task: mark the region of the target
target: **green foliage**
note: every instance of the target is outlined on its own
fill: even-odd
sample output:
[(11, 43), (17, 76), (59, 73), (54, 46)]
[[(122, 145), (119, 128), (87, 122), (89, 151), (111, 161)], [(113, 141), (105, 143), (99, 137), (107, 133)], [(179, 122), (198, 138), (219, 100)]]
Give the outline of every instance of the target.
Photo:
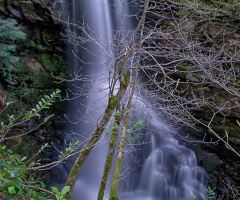
[[(39, 112), (44, 109), (49, 109), (49, 106), (53, 104), (51, 103), (54, 103), (56, 98), (60, 97), (60, 92), (61, 92), (58, 88), (55, 93), (54, 91), (50, 96), (46, 95), (37, 103), (39, 104), (36, 104), (36, 108), (34, 108), (30, 111), (28, 111), (26, 112), (24, 117), (23, 120), (27, 120), (31, 118), (31, 117), (35, 117), (36, 116), (40, 117), (40, 116)], [(51, 116), (50, 116), (46, 118), (45, 117), (44, 122), (48, 120)]]
[[(206, 189), (206, 200), (211, 199), (213, 199), (215, 196), (215, 192), (209, 187), (207, 188)], [(196, 196), (195, 194), (193, 198), (192, 196), (192, 200), (200, 200), (197, 198), (197, 194)]]
[(140, 137), (135, 133), (134, 132), (132, 136), (128, 136), (127, 139), (130, 143), (133, 143)]
[[(47, 200), (49, 195), (45, 192), (40, 190), (39, 191), (40, 183), (37, 179), (36, 181), (29, 171), (30, 168), (34, 166), (39, 165), (39, 161), (35, 162), (32, 162), (28, 164), (26, 156), (21, 156), (17, 154), (14, 154), (12, 150), (6, 148), (6, 146), (0, 146), (0, 156), (1, 162), (0, 167), (0, 193), (6, 200), (15, 199), (22, 197), (29, 199), (33, 198), (39, 200)], [(44, 185), (45, 184), (41, 184), (42, 190)]]
[(144, 124), (144, 120), (139, 120), (141, 121), (136, 122), (131, 128), (126, 131), (128, 133), (129, 133), (140, 130), (143, 128)]
[(70, 190), (70, 186), (64, 186), (62, 190), (61, 191), (60, 193), (56, 187), (51, 187), (53, 192), (57, 194), (56, 195), (57, 200), (66, 200), (64, 197), (65, 194)]
[(111, 126), (111, 129), (108, 129), (107, 127), (106, 131), (106, 135), (108, 135), (112, 133), (112, 131), (119, 129), (118, 128), (118, 127), (115, 122), (117, 122), (120, 116), (121, 116), (121, 112), (118, 110), (116, 110), (116, 111), (113, 118), (114, 124), (109, 125)]
[[(56, 98), (60, 97), (60, 92), (62, 92), (58, 89), (49, 96), (50, 95), (46, 95), (36, 104), (36, 108), (31, 109), (33, 110), (27, 111), (25, 112), (23, 118), (22, 116), (22, 121), (19, 121), (21, 117), (21, 116), (16, 117), (13, 115), (9, 116), (8, 114), (8, 123), (1, 122), (0, 131), (0, 142), (3, 140), (5, 140), (7, 135), (8, 134), (10, 129), (14, 127), (16, 124), (18, 125), (34, 117), (40, 117), (40, 111), (44, 110), (42, 109), (47, 109), (54, 103)], [(49, 115), (43, 119), (43, 122), (38, 125), (37, 128), (48, 121), (53, 115)], [(36, 129), (35, 127), (34, 131)]]
[(71, 144), (70, 142), (69, 148), (68, 146), (65, 150), (65, 153), (61, 152), (60, 151), (61, 154), (59, 156), (60, 160), (64, 160), (65, 159), (74, 151), (76, 151), (74, 150), (78, 147), (79, 141), (75, 141), (73, 137)]
[[(127, 140), (131, 143), (134, 143), (139, 137), (135, 132), (142, 129), (144, 125), (144, 120), (141, 120), (139, 121), (134, 124), (133, 125), (130, 129), (127, 129), (126, 134), (127, 132), (128, 136), (124, 138), (121, 139), (125, 139), (126, 142)], [(106, 135), (107, 135), (111, 134), (114, 130), (118, 129), (118, 127), (115, 123), (110, 125), (111, 128), (109, 130), (107, 127), (106, 131)], [(113, 121), (116, 122), (121, 115), (121, 113), (118, 109), (114, 114)], [(132, 137), (131, 135), (132, 133)]]
[(4, 6), (0, 6), (0, 10), (1, 12), (5, 12), (5, 10), (6, 10)]
[(198, 200), (197, 195), (194, 195), (194, 197), (192, 197), (192, 200)]
[(206, 189), (206, 199), (210, 199), (214, 198), (215, 194), (213, 190), (209, 187)]
[(13, 53), (16, 49), (16, 45), (14, 43), (15, 40), (22, 39), (26, 39), (26, 34), (21, 31), (19, 26), (18, 28), (17, 26), (17, 21), (9, 18), (9, 19), (4, 20), (0, 20), (0, 70), (6, 80), (9, 84), (12, 80), (12, 76), (13, 67), (10, 63), (19, 61), (18, 57), (12, 55), (12, 51)]
[[(5, 145), (0, 145), (0, 197), (7, 200), (17, 199), (44, 200), (49, 200), (51, 196), (55, 196), (59, 200), (67, 200), (62, 197), (71, 189), (68, 186), (64, 187), (60, 193), (56, 188), (52, 187), (53, 193), (45, 189), (45, 184), (33, 176), (32, 172), (34, 168), (40, 165), (40, 160), (37, 160), (35, 157), (48, 147), (48, 144), (44, 144), (38, 151), (35, 155), (30, 158), (14, 153), (10, 148)], [(25, 112), (23, 118), (21, 118), (21, 115), (17, 117), (13, 115), (8, 115), (8, 123), (1, 122), (1, 127), (0, 134), (1, 138), (0, 142), (4, 141), (6, 136), (13, 127), (29, 120), (35, 117), (40, 117), (40, 113), (43, 109), (47, 109), (55, 100), (60, 94), (60, 90), (58, 89), (50, 95), (45, 95), (38, 103), (35, 108), (30, 111)], [(73, 139), (71, 148), (66, 149), (66, 153), (68, 154), (72, 152), (72, 148), (76, 146), (78, 142), (75, 142)], [(53, 115), (51, 115), (45, 118), (44, 118), (43, 122), (38, 125), (37, 128), (42, 124), (47, 122)], [(22, 135), (16, 135), (17, 138)]]
[(135, 132), (142, 129), (144, 125), (144, 120), (141, 120), (139, 121), (134, 124), (133, 125), (133, 126), (125, 132), (127, 133), (130, 135), (126, 137), (126, 141), (127, 139), (130, 143), (134, 143), (139, 137)]
[(121, 112), (118, 110), (116, 110), (116, 113), (114, 115), (114, 121), (117, 121), (118, 117), (122, 116), (121, 115)]

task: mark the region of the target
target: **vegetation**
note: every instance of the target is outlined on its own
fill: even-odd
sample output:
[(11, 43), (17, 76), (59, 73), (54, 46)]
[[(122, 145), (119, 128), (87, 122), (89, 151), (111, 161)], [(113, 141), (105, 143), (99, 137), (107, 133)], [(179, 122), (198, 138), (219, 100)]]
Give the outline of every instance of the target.
[[(215, 198), (215, 194), (213, 190), (209, 187), (207, 188), (206, 189), (206, 200), (210, 199), (214, 199)], [(198, 200), (197, 196), (196, 195), (191, 199), (195, 200)]]
[(26, 39), (26, 34), (21, 31), (19, 26), (18, 28), (17, 25), (17, 21), (9, 18), (9, 19), (4, 20), (0, 20), (0, 72), (1, 74), (8, 83), (11, 83), (13, 79), (13, 66), (11, 63), (19, 61), (18, 57), (12, 55), (12, 53), (16, 51), (16, 44), (14, 44), (14, 41), (21, 39), (23, 40)]
[[(216, 6), (215, 1), (203, 3), (203, 1), (160, 1), (141, 1), (140, 8), (142, 12), (142, 16), (136, 16), (138, 24), (134, 31), (129, 31), (129, 38), (127, 42), (121, 36), (122, 25), (121, 21), (112, 45), (116, 48), (113, 57), (104, 47), (110, 43), (95, 35), (93, 30), (84, 24), (72, 24), (68, 22), (68, 26), (74, 26), (82, 32), (76, 38), (76, 33), (69, 32), (70, 42), (83, 49), (87, 48), (83, 44), (90, 43), (100, 49), (107, 58), (108, 71), (104, 79), (109, 80), (109, 85), (103, 89), (108, 90), (108, 104), (97, 126), (73, 166), (67, 182), (71, 189), (67, 195), (69, 199), (77, 177), (78, 172), (90, 153), (101, 137), (114, 112), (118, 110), (122, 113), (118, 120), (123, 126), (115, 132), (122, 137), (118, 144), (110, 143), (109, 152), (114, 152), (114, 147), (118, 145), (117, 161), (116, 165), (112, 167), (114, 171), (113, 181), (111, 185), (110, 199), (118, 199), (117, 191), (124, 150), (125, 138), (129, 137), (128, 128), (131, 117), (135, 107), (131, 104), (134, 93), (143, 95), (150, 100), (146, 104), (157, 112), (164, 115), (167, 123), (177, 131), (179, 127), (188, 126), (201, 133), (199, 129), (207, 135), (202, 137), (200, 141), (191, 140), (192, 143), (200, 142), (206, 144), (219, 144), (219, 148), (224, 147), (224, 154), (240, 157), (239, 145), (233, 142), (239, 140), (239, 127), (237, 121), (231, 122), (235, 126), (236, 134), (229, 127), (225, 129), (223, 126), (227, 123), (226, 118), (233, 109), (239, 107), (239, 77), (239, 45), (236, 45), (239, 29), (236, 25), (239, 19), (233, 11), (226, 9), (222, 5), (221, 9), (211, 7)], [(85, 88), (92, 82), (79, 72), (71, 80), (59, 79), (67, 82), (81, 82)], [(87, 95), (80, 89), (78, 94), (69, 92), (76, 98)], [(101, 187), (98, 198), (103, 199), (104, 188)], [(116, 125), (108, 133), (114, 137)], [(107, 159), (104, 167), (110, 167), (111, 159)], [(108, 172), (102, 177), (102, 183), (106, 183)], [(89, 48), (87, 52), (91, 55), (97, 55), (94, 51)], [(181, 137), (189, 143), (189, 138)], [(126, 5), (122, 1), (122, 8)], [(88, 61), (79, 59), (84, 63)], [(221, 130), (217, 129), (217, 125)]]
[[(40, 165), (40, 160), (37, 159), (37, 156), (49, 145), (47, 144), (43, 145), (39, 151), (30, 158), (26, 156), (22, 156), (14, 153), (11, 149), (12, 147), (10, 141), (28, 134), (39, 128), (42, 125), (46, 123), (54, 115), (50, 115), (46, 117), (34, 128), (25, 132), (17, 132), (13, 130), (17, 127), (21, 127), (22, 124), (26, 123), (34, 118), (41, 118), (41, 111), (47, 109), (54, 103), (56, 98), (58, 98), (60, 94), (60, 90), (57, 90), (50, 95), (46, 95), (37, 103), (35, 108), (31, 109), (31, 110), (17, 116), (12, 115), (8, 117), (7, 124), (1, 121), (0, 140), (0, 182), (0, 193), (1, 199), (37, 199), (42, 200), (49, 199), (49, 195), (56, 196), (59, 200), (64, 198), (62, 197), (70, 188), (63, 188), (63, 191), (59, 193), (53, 188), (54, 193), (49, 191), (45, 189), (45, 184), (32, 175), (35, 167)], [(4, 113), (5, 108), (0, 114)], [(7, 145), (2, 145), (7, 142)]]
[[(95, 129), (82, 150), (75, 152), (79, 145), (78, 141), (72, 140), (71, 145), (65, 151), (60, 153), (60, 160), (43, 166), (37, 166), (41, 163), (34, 159), (35, 155), (31, 158), (16, 154), (6, 145), (0, 146), (0, 157), (1, 161), (0, 182), (2, 189), (0, 195), (5, 199), (18, 198), (30, 198), (44, 199), (51, 195), (61, 200), (65, 198), (70, 199), (79, 170), (104, 133), (111, 135), (108, 154), (98, 196), (99, 200), (103, 199), (110, 170), (112, 167), (114, 172), (110, 195), (110, 199), (118, 199), (117, 191), (124, 153), (124, 148), (126, 141), (133, 142), (139, 137), (134, 132), (143, 126), (143, 121), (138, 122), (129, 128), (129, 121), (134, 110), (132, 103), (134, 93), (140, 93), (149, 99), (148, 106), (165, 115), (170, 126), (174, 128), (184, 125), (197, 129), (196, 125), (200, 125), (207, 134), (200, 142), (207, 144), (215, 144), (222, 143), (226, 151), (231, 150), (235, 155), (240, 156), (238, 145), (233, 146), (232, 142), (239, 137), (239, 121), (234, 118), (234, 128), (230, 129), (225, 122), (226, 116), (239, 106), (240, 89), (239, 84), (239, 46), (237, 42), (239, 35), (239, 28), (231, 25), (239, 21), (239, 5), (237, 1), (210, 1), (206, 3), (202, 1), (177, 1), (173, 0), (163, 1), (148, 0), (141, 3), (140, 8), (144, 13), (140, 16), (136, 16), (139, 24), (133, 32), (129, 31), (129, 41), (125, 41), (121, 36), (122, 20), (116, 33), (114, 57), (105, 51), (105, 40), (100, 42), (98, 38), (88, 26), (68, 24), (78, 27), (82, 34), (76, 37), (76, 33), (69, 33), (69, 40), (80, 48), (87, 49), (83, 44), (92, 43), (101, 49), (108, 58), (108, 77), (103, 77), (110, 82), (108, 87), (103, 89), (108, 90), (108, 103)], [(17, 39), (25, 39), (25, 35), (16, 26), (16, 21), (8, 19), (9, 20), (0, 20), (0, 69), (6, 82), (11, 83), (13, 79), (11, 63), (19, 59), (10, 54), (17, 48), (13, 42)], [(53, 187), (51, 192), (45, 189), (43, 183), (32, 176), (30, 171), (40, 169), (57, 164), (77, 153), (80, 153), (70, 172), (66, 187), (61, 192)], [(40, 111), (47, 108), (59, 94), (59, 90), (49, 96), (45, 96), (33, 109), (18, 116), (10, 115), (7, 122), (1, 122), (1, 142), (20, 137), (33, 131), (43, 124), (47, 122), (52, 115), (47, 117), (33, 129), (25, 133), (15, 133), (11, 132), (15, 127), (33, 118), (40, 117)], [(89, 88), (91, 81), (80, 73), (72, 75), (72, 80), (56, 77), (61, 82), (85, 82), (81, 88), (77, 87), (78, 92), (68, 91), (74, 98), (86, 96), (85, 88)], [(49, 71), (53, 71), (51, 56), (45, 53), (38, 58)], [(214, 192), (208, 187), (206, 193), (206, 199), (214, 198)], [(118, 146), (117, 157), (115, 167), (113, 163), (114, 150)], [(105, 131), (112, 118), (113, 124), (110, 129)], [(31, 46), (42, 48), (31, 41)], [(97, 54), (88, 50), (91, 56)], [(38, 154), (47, 146), (43, 145)], [(218, 88), (217, 92), (213, 94), (214, 88)], [(116, 141), (119, 134), (120, 142)], [(122, 7), (124, 11), (124, 1)], [(212, 140), (213, 136), (217, 139)], [(197, 199), (196, 195), (193, 199)]]

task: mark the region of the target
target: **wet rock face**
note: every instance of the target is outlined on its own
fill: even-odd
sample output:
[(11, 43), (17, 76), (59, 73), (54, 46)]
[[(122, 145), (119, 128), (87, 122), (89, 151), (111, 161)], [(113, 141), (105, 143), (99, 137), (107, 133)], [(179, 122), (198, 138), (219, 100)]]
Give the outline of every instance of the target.
[[(60, 3), (58, 1), (54, 0), (31, 0), (21, 1), (17, 0), (13, 1), (9, 0), (5, 1), (4, 0), (0, 0), (0, 13), (1, 13), (6, 17), (8, 17), (15, 18), (21, 25), (26, 30), (27, 34), (34, 32), (34, 33), (39, 40), (40, 36), (42, 40), (44, 40), (44, 36), (41, 32), (45, 29), (47, 29), (49, 33), (50, 32), (54, 32), (59, 34), (61, 30), (61, 24), (57, 19), (56, 21), (57, 18), (61, 13), (62, 12)], [(28, 36), (32, 39), (31, 37), (32, 35)], [(57, 36), (56, 34), (55, 37)]]
[[(215, 149), (209, 149), (209, 145), (197, 144), (193, 145), (189, 145), (188, 147), (193, 149), (195, 151), (199, 165), (203, 166), (205, 170), (208, 174), (207, 181), (207, 185), (214, 189), (214, 193), (215, 192), (217, 197), (222, 197), (218, 199), (239, 199), (239, 196), (235, 192), (239, 190), (239, 183), (240, 179), (238, 174), (240, 173), (240, 163), (239, 159), (235, 158), (230, 158), (226, 156), (223, 159), (223, 156), (218, 153), (221, 149), (223, 153), (224, 151), (225, 150), (220, 148), (220, 145), (216, 145)], [(217, 152), (216, 150), (217, 148), (218, 150)], [(226, 155), (226, 153), (222, 154)]]
[[(17, 20), (19, 26), (23, 32), (27, 34), (27, 39), (23, 41), (17, 40), (15, 44), (17, 48), (14, 55), (20, 58), (19, 62), (12, 63), (12, 70), (7, 72), (12, 76), (12, 83), (5, 82), (0, 71), (0, 112), (6, 107), (8, 98), (13, 98), (18, 102), (14, 104), (12, 109), (9, 109), (9, 112), (16, 112), (15, 107), (22, 109), (27, 107), (34, 108), (39, 99), (57, 88), (62, 86), (56, 85), (55, 80), (52, 75), (63, 77), (66, 69), (65, 54), (65, 41), (62, 39), (64, 35), (64, 30), (61, 23), (52, 16), (57, 18), (62, 12), (60, 3), (56, 0), (0, 0), (0, 15), (3, 19), (12, 18)], [(13, 145), (13, 150), (19, 154), (31, 155), (33, 152), (37, 152), (41, 148), (42, 144), (54, 142), (55, 145), (63, 147), (63, 138), (65, 122), (63, 117), (59, 116), (64, 110), (64, 105), (58, 102), (54, 104), (48, 112), (58, 115), (55, 117), (37, 131), (20, 141), (13, 141), (17, 143)], [(44, 164), (59, 158), (57, 154), (53, 153), (54, 149), (46, 148), (42, 155)], [(38, 122), (31, 123), (35, 125), (27, 125), (20, 128), (23, 130), (34, 127)]]
[[(28, 94), (30, 92), (26, 90), (42, 89), (40, 90), (55, 88), (57, 87), (54, 82), (51, 73), (56, 76), (64, 76), (66, 68), (65, 57), (65, 43), (63, 39), (61, 39), (64, 34), (62, 25), (57, 18), (62, 12), (60, 3), (55, 0), (27, 0), (23, 1), (19, 0), (0, 0), (0, 15), (4, 18), (13, 18), (17, 20), (23, 32), (27, 34), (27, 39), (24, 41), (17, 41), (17, 52), (14, 54), (20, 58), (20, 62), (13, 63), (13, 69), (12, 74), (14, 86), (17, 90), (21, 90), (25, 89)], [(25, 97), (25, 94), (21, 95)]]
[(52, 13), (56, 13), (61, 10), (60, 4), (57, 1), (53, 0), (30, 0), (24, 1), (14, 0), (16, 1), (6, 0), (8, 1), (1, 0), (0, 3), (1, 7), (5, 8), (3, 11), (4, 14), (11, 17), (31, 23), (37, 23), (44, 24), (48, 26), (59, 24), (59, 22), (58, 21), (54, 21), (52, 17)]

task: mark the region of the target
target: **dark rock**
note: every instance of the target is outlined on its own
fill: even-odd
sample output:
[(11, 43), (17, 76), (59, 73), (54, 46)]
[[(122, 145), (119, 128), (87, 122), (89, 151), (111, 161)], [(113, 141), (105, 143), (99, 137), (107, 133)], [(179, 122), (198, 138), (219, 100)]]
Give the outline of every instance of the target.
[(41, 136), (39, 136), (40, 139), (44, 141), (45, 141), (45, 137)]
[(22, 19), (22, 16), (20, 11), (9, 6), (8, 9), (10, 12), (12, 16), (17, 18)]
[(209, 173), (210, 172), (212, 172), (218, 168), (219, 168), (220, 164), (221, 164), (221, 160), (215, 155), (208, 155), (203, 159), (203, 163), (202, 161), (204, 169)]
[(51, 163), (53, 161), (49, 158), (44, 158), (40, 160), (42, 161), (40, 162), (45, 163)]

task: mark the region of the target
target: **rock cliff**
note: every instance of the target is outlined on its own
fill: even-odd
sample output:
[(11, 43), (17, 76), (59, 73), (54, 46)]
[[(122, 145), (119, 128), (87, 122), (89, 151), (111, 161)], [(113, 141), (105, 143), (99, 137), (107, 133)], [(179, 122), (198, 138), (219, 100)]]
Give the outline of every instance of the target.
[(16, 42), (17, 48), (15, 55), (20, 58), (20, 62), (13, 63), (13, 69), (6, 69), (11, 76), (11, 81), (6, 81), (1, 77), (1, 86), (3, 90), (8, 90), (10, 94), (20, 99), (25, 103), (30, 103), (33, 97), (42, 93), (47, 90), (57, 87), (51, 73), (56, 76), (63, 76), (66, 69), (65, 48), (64, 49), (65, 43), (63, 39), (64, 35), (64, 30), (61, 23), (56, 18), (62, 14), (61, 6), (59, 2), (54, 0), (27, 0), (23, 1), (15, 0), (0, 0), (0, 14), (3, 19), (10, 18), (16, 19), (23, 32), (27, 34), (27, 39), (24, 41), (20, 41)]

